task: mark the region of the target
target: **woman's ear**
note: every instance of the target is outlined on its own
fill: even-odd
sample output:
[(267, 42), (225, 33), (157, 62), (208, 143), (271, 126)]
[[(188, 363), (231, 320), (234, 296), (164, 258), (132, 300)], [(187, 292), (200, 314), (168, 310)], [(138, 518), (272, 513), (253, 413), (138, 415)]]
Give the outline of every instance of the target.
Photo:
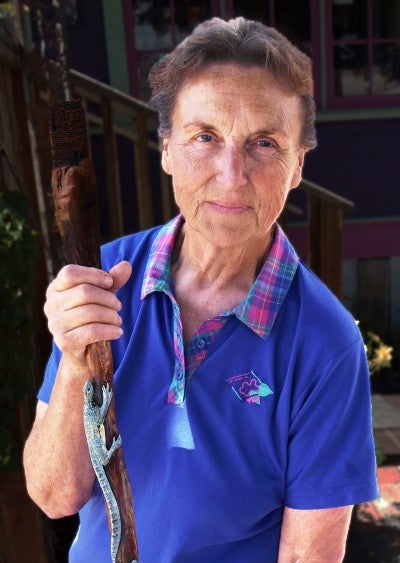
[(302, 148), (299, 152), (297, 165), (294, 171), (292, 178), (290, 189), (293, 189), (297, 187), (300, 183), (302, 179), (302, 173), (306, 151)]
[(170, 162), (169, 149), (169, 139), (164, 137), (163, 142), (163, 146), (161, 158), (161, 164), (163, 169), (167, 174), (171, 174)]

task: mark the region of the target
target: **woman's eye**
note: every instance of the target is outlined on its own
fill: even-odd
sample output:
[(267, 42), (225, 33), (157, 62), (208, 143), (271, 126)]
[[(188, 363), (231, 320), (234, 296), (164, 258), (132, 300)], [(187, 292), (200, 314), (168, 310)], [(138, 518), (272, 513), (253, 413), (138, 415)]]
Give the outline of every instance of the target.
[(205, 143), (213, 141), (212, 140), (212, 136), (208, 134), (201, 134), (197, 137), (197, 141), (198, 140)]
[(265, 148), (269, 148), (274, 146), (272, 142), (266, 139), (261, 139), (257, 141), (258, 146)]

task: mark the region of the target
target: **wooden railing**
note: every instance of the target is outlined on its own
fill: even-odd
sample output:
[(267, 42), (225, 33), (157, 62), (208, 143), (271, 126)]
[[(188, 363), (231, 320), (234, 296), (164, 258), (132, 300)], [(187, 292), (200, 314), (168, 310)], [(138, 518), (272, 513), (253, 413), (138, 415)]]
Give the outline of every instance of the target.
[(308, 263), (311, 268), (328, 286), (338, 297), (342, 298), (342, 272), (343, 250), (343, 215), (345, 211), (354, 209), (353, 202), (307, 180), (303, 179), (300, 186), (307, 194), (308, 202)]
[[(119, 137), (131, 143), (132, 167), (125, 155), (124, 173), (131, 176), (131, 190), (136, 196), (137, 221), (133, 228), (141, 230), (152, 226), (161, 221), (166, 221), (173, 216), (175, 210), (171, 196), (170, 181), (160, 166), (159, 159), (153, 158), (152, 164), (150, 157), (152, 152), (159, 154), (161, 150), (157, 137), (158, 113), (146, 104), (94, 79), (72, 70), (70, 74), (75, 94), (81, 98), (85, 111), (91, 140), (99, 134), (103, 135), (109, 213), (110, 235), (113, 238), (126, 232), (125, 220), (121, 194), (120, 161), (117, 148)], [(161, 213), (155, 211), (156, 207), (161, 207)], [(160, 206), (155, 205), (160, 198)]]
[[(86, 110), (87, 121), (92, 138), (99, 134), (103, 134), (107, 186), (110, 233), (111, 238), (126, 232), (122, 201), (117, 146), (119, 137), (129, 140), (132, 144), (132, 152), (135, 172), (132, 176), (131, 190), (136, 194), (138, 218), (134, 226), (137, 230), (149, 227), (160, 221), (167, 221), (176, 211), (172, 198), (169, 178), (164, 174), (159, 163), (159, 158), (150, 163), (151, 151), (160, 152), (160, 145), (157, 139), (158, 116), (156, 112), (146, 104), (72, 69), (71, 78), (75, 94), (80, 96)], [(300, 187), (308, 196), (308, 261), (311, 268), (332, 290), (336, 295), (341, 296), (341, 276), (343, 233), (343, 212), (354, 207), (352, 202), (307, 180), (302, 180)], [(290, 216), (303, 212), (289, 202), (282, 220), (286, 229), (290, 230)], [(155, 213), (155, 200), (161, 198), (161, 215)], [(151, 171), (155, 172), (158, 182), (151, 182)], [(124, 174), (131, 173), (124, 165)]]

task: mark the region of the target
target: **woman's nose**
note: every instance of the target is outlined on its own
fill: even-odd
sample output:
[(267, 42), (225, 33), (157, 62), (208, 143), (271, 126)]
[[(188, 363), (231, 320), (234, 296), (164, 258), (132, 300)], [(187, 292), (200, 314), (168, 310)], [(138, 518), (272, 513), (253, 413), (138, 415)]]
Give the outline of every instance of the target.
[(230, 146), (224, 146), (220, 151), (218, 158), (218, 166), (216, 178), (220, 185), (228, 189), (235, 189), (243, 187), (247, 184), (248, 180), (246, 166), (246, 156), (240, 147)]

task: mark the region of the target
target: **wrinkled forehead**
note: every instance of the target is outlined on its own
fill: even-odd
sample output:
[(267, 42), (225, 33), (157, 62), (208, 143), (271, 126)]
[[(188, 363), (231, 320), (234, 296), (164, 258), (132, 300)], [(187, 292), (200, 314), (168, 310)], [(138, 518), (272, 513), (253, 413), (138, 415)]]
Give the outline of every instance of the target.
[(187, 121), (199, 119), (205, 116), (226, 112), (254, 121), (262, 121), (261, 125), (267, 125), (272, 128), (283, 128), (296, 134), (301, 122), (300, 98), (293, 90), (263, 67), (254, 66), (250, 67), (234, 64), (213, 64), (203, 68), (194, 73), (184, 81), (177, 94), (172, 119), (173, 124), (178, 114), (180, 120)]
[[(245, 77), (251, 72), (259, 71), (260, 75), (264, 76), (266, 81), (273, 82), (281, 91), (287, 95), (299, 95), (295, 85), (290, 78), (290, 74), (283, 69), (281, 72), (273, 70), (263, 65), (245, 65), (232, 61), (210, 62), (199, 66), (187, 73), (182, 80), (178, 93), (184, 86), (197, 80), (205, 75), (214, 74), (218, 78), (231, 73), (237, 74), (242, 73)], [(249, 76), (247, 80), (249, 85)]]

